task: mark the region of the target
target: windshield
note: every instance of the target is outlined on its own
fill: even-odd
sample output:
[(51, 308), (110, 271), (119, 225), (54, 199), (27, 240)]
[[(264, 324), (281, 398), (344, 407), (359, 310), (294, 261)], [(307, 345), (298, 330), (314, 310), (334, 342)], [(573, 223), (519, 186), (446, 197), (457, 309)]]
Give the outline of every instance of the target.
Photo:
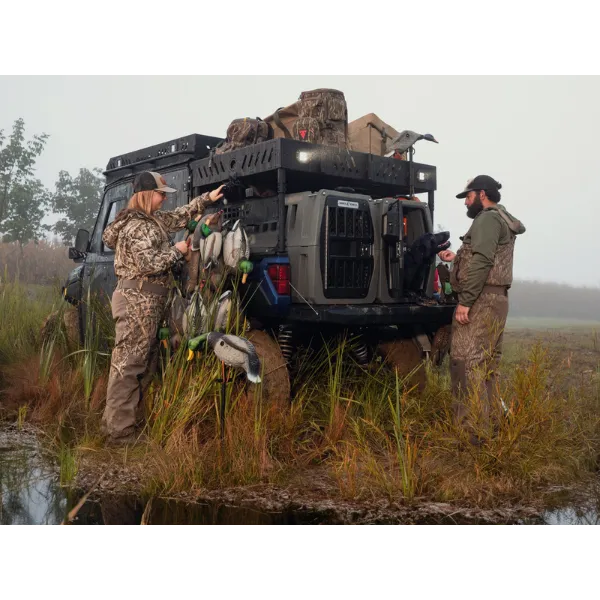
[(116, 215), (121, 209), (125, 207), (132, 194), (132, 182), (125, 182), (110, 188), (106, 190), (103, 198), (100, 212), (93, 232), (91, 248), (93, 252), (97, 252), (101, 251), (105, 252), (110, 251), (102, 242), (102, 234), (106, 226), (113, 221)]

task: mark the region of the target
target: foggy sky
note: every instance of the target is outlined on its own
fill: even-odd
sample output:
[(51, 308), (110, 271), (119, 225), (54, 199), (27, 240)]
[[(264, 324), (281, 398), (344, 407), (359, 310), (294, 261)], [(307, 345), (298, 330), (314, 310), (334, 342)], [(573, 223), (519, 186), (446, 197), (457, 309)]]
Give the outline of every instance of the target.
[(294, 102), (302, 90), (329, 86), (345, 92), (350, 121), (372, 111), (398, 130), (406, 129), (433, 134), (440, 143), (417, 142), (415, 161), (437, 165), (438, 182), (435, 221), (451, 231), (454, 251), (470, 224), (462, 200), (454, 198), (469, 178), (482, 174), (491, 175), (502, 183), (502, 202), (528, 229), (517, 241), (515, 255), (515, 277), (600, 287), (597, 232), (599, 211), (596, 175), (599, 155), (600, 125), (600, 77), (505, 77), (403, 76), (369, 77), (303, 76), (69, 77), (0, 77), (0, 127), (8, 134), (15, 118), (24, 117), (28, 135), (44, 131), (51, 136), (38, 165), (37, 176), (52, 189), (61, 168), (75, 174), (80, 167), (105, 167), (109, 157), (195, 132), (224, 137), (228, 123), (239, 116), (264, 117), (277, 108)]

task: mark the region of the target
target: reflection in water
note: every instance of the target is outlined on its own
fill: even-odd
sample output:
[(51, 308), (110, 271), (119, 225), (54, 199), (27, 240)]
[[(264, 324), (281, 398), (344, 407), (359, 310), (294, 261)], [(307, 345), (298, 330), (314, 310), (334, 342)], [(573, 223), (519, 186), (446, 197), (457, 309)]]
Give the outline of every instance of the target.
[[(65, 489), (60, 486), (59, 472), (48, 457), (44, 456), (34, 434), (17, 430), (14, 426), (0, 428), (0, 524), (60, 524), (65, 518), (68, 511), (84, 493), (73, 493), (71, 499)], [(308, 511), (268, 513), (247, 508), (230, 506), (217, 503), (192, 504), (179, 501), (154, 499), (148, 501), (131, 496), (105, 496), (100, 501), (84, 503), (73, 524), (203, 524), (324, 524), (332, 522), (330, 515)], [(556, 505), (568, 508), (559, 508), (546, 512), (543, 519), (546, 524), (600, 524), (600, 489), (596, 489), (582, 506), (566, 505), (566, 499)]]
[[(34, 433), (20, 431), (14, 426), (0, 427), (0, 524), (60, 524), (83, 493), (73, 493), (71, 499), (66, 489), (60, 486), (59, 471), (49, 458), (44, 455)], [(150, 502), (131, 496), (107, 496), (98, 502), (86, 502), (77, 514), (74, 524), (140, 524), (142, 520), (146, 524), (306, 524), (325, 522), (324, 516), (307, 512), (299, 513), (267, 513), (219, 504), (193, 504), (155, 499)]]
[(12, 524), (56, 524), (61, 523), (66, 513), (67, 503), (67, 495), (59, 484), (59, 473), (49, 460), (44, 457), (33, 433), (18, 432), (14, 427), (0, 429), (0, 521), (1, 525)]
[(178, 501), (155, 499), (146, 502), (131, 496), (109, 496), (96, 503), (87, 502), (78, 513), (75, 524), (103, 524), (107, 525), (142, 524), (159, 525), (188, 524), (193, 525), (260, 524), (264, 525), (279, 524), (316, 524), (325, 522), (323, 515), (311, 513), (266, 513), (247, 508), (229, 506), (217, 503), (194, 504)]
[(544, 520), (545, 524), (554, 525), (600, 525), (600, 508), (596, 503), (596, 506), (573, 507), (569, 507), (548, 511), (544, 515)]

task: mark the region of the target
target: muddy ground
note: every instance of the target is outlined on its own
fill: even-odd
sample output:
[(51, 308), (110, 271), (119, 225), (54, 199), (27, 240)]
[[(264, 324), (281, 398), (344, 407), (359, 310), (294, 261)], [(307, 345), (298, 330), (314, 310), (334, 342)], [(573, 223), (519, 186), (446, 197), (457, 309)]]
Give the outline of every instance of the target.
[[(568, 487), (552, 486), (539, 490), (537, 502), (526, 505), (518, 503), (504, 504), (491, 509), (458, 503), (432, 502), (424, 498), (417, 498), (411, 503), (393, 502), (385, 498), (365, 500), (348, 500), (341, 497), (335, 485), (323, 467), (314, 467), (293, 474), (286, 485), (259, 484), (183, 493), (166, 496), (158, 494), (155, 498), (200, 504), (222, 505), (250, 509), (264, 513), (292, 513), (305, 522), (324, 524), (544, 524), (546, 511), (566, 506), (584, 506), (600, 497), (600, 481), (593, 479)], [(82, 493), (91, 490), (90, 501), (100, 501), (108, 496), (134, 496), (146, 503), (152, 497), (144, 492), (142, 481), (143, 461), (130, 463), (126, 468), (113, 459), (106, 460), (96, 456), (83, 456), (79, 464), (79, 469), (73, 484)]]

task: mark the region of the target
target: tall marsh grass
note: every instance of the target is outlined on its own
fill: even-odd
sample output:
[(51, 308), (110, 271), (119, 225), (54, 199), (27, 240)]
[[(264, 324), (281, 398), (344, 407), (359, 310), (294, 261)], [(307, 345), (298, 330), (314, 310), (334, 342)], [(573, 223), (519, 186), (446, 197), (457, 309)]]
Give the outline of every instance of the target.
[[(200, 351), (194, 360), (188, 362), (184, 346), (169, 357), (163, 355), (161, 367), (145, 397), (147, 445), (121, 454), (119, 460), (143, 465), (143, 484), (154, 493), (170, 494), (197, 489), (263, 483), (287, 483), (300, 472), (309, 488), (311, 473), (318, 472), (328, 489), (346, 498), (387, 498), (391, 501), (410, 502), (423, 498), (491, 505), (501, 500), (533, 498), (540, 485), (571, 482), (597, 470), (600, 447), (600, 400), (597, 377), (593, 385), (574, 388), (562, 379), (569, 366), (559, 362), (549, 349), (538, 345), (518, 360), (505, 365), (499, 391), (507, 408), (506, 415), (499, 407), (492, 427), (474, 418), (472, 425), (482, 445), (471, 445), (467, 432), (455, 426), (451, 417), (451, 398), (448, 373), (425, 364), (427, 384), (422, 391), (381, 362), (374, 361), (362, 368), (352, 358), (353, 339), (343, 337), (300, 351), (294, 366), (296, 377), (293, 401), (280, 404), (265, 402), (261, 386), (248, 384), (243, 376), (228, 371), (227, 397), (223, 437), (220, 408), (222, 367), (211, 351)], [(70, 481), (86, 448), (99, 449), (103, 442), (99, 427), (108, 376), (112, 321), (108, 310), (93, 298), (87, 298), (87, 340), (84, 348), (71, 349), (59, 318), (53, 335), (41, 345), (38, 330), (52, 303), (28, 295), (22, 285), (5, 283), (0, 292), (0, 359), (4, 363), (2, 401), (21, 407), (20, 418), (35, 421), (48, 431), (64, 459), (64, 480)], [(245, 325), (243, 319), (232, 319), (232, 330), (240, 335)], [(470, 398), (474, 415), (480, 411), (480, 398)]]
[(6, 271), (0, 282), (0, 366), (32, 356), (39, 351), (40, 341), (40, 329), (44, 321), (55, 305), (60, 302), (60, 297), (55, 288), (51, 287), (24, 285), (17, 280), (8, 282)]

